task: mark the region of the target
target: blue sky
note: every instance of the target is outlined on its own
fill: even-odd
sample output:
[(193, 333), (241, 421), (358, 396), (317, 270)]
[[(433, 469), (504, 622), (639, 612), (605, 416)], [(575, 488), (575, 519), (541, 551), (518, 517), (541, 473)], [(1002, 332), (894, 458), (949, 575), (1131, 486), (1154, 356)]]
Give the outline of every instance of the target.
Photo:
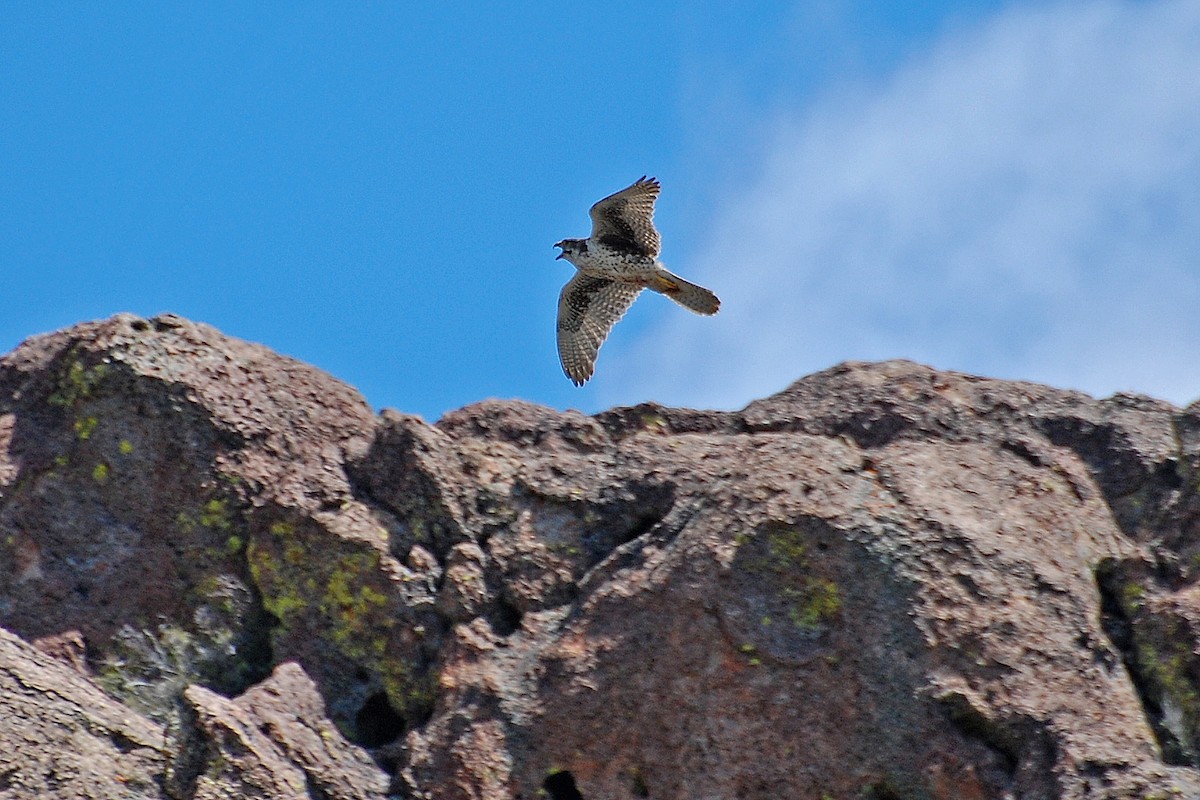
[[(588, 412), (647, 400), (731, 409), (841, 360), (908, 357), (944, 368), (1049, 382), (1099, 394), (1136, 390), (1184, 404), (1200, 395), (1200, 4), (1184, 0), (1065, 2), (905, 2), (812, 0), (756, 3), (519, 4), (283, 3), (4, 3), (0, 9), (0, 352), (37, 333), (123, 311), (180, 313), (317, 365), (359, 388), (371, 403), (435, 418), (476, 399), (513, 397)], [(579, 390), (558, 367), (553, 333), (556, 298), (571, 268), (554, 257), (553, 241), (588, 233), (587, 206), (646, 172), (664, 182), (657, 215), (668, 266), (715, 289), (725, 303), (716, 319), (697, 318), (654, 295), (641, 297), (602, 350), (595, 379)]]

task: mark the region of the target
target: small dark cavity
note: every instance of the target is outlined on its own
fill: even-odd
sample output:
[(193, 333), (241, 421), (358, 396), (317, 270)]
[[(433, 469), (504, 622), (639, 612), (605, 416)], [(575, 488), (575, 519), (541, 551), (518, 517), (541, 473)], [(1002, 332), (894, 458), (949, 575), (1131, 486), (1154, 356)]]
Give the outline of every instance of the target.
[(542, 788), (547, 794), (551, 800), (584, 800), (577, 787), (574, 779), (570, 772), (564, 770), (555, 772), (549, 775), (542, 784)]
[(1048, 465), (1042, 456), (1032, 450), (1026, 442), (1014, 440), (1006, 440), (1000, 444), (1002, 449), (1012, 453), (1035, 467), (1044, 467)]
[(625, 533), (626, 542), (634, 540), (647, 533), (660, 523), (665, 515), (657, 511), (644, 514), (637, 519), (632, 527)]
[(405, 732), (405, 720), (390, 704), (385, 693), (380, 691), (367, 698), (355, 717), (356, 743), (369, 748), (380, 747), (396, 740)]
[(520, 629), (523, 616), (520, 610), (508, 600), (501, 598), (496, 602), (492, 611), (488, 616), (488, 620), (494, 632), (499, 636), (508, 637)]
[(868, 800), (904, 800), (904, 797), (885, 781), (883, 782), (878, 782), (867, 787), (864, 797)]
[(1155, 471), (1155, 478), (1162, 484), (1171, 489), (1177, 489), (1182, 487), (1183, 483), (1183, 479), (1179, 474), (1177, 462), (1173, 459), (1169, 459), (1159, 464)]

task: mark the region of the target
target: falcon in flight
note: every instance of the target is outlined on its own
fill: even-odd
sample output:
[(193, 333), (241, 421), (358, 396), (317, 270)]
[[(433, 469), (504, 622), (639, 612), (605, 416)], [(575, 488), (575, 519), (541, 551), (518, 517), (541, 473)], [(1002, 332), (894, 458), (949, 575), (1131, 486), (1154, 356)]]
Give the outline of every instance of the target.
[(720, 302), (712, 291), (683, 279), (668, 271), (659, 260), (660, 236), (652, 221), (654, 205), (660, 191), (658, 179), (643, 177), (632, 185), (595, 203), (589, 212), (592, 222), (591, 236), (586, 239), (564, 239), (554, 245), (563, 251), (555, 259), (567, 259), (577, 271), (560, 293), (557, 323), (557, 343), (563, 370), (576, 386), (582, 386), (592, 375), (599, 348), (615, 324), (626, 312), (641, 291), (647, 288), (665, 295), (686, 308), (701, 315), (712, 315), (718, 311)]

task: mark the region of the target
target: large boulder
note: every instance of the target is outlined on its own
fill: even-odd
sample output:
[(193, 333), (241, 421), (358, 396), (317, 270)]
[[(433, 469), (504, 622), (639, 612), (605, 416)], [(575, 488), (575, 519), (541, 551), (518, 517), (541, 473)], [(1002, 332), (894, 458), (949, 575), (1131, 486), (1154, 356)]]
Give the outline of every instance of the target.
[[(292, 797), (549, 798), (1163, 798), (1200, 796), (1200, 412), (1129, 394), (1101, 400), (1044, 386), (941, 372), (909, 362), (845, 363), (734, 413), (638, 406), (587, 416), (517, 401), (476, 403), (432, 424), (392, 410), (376, 417), (357, 392), (316, 369), (180, 318), (121, 316), (32, 339), (0, 361), (0, 565), (0, 662), (13, 688), (0, 727), (0, 796)], [(86, 737), (86, 759), (60, 750), (68, 737)]]

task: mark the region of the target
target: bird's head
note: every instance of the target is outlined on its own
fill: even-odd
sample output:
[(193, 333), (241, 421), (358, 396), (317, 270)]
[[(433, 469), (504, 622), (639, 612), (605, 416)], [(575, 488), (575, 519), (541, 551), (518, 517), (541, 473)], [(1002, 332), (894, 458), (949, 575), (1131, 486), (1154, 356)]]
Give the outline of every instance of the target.
[(561, 252), (556, 256), (556, 260), (564, 258), (573, 264), (575, 263), (574, 257), (579, 254), (587, 252), (587, 242), (583, 239), (564, 239), (553, 246), (560, 248)]

